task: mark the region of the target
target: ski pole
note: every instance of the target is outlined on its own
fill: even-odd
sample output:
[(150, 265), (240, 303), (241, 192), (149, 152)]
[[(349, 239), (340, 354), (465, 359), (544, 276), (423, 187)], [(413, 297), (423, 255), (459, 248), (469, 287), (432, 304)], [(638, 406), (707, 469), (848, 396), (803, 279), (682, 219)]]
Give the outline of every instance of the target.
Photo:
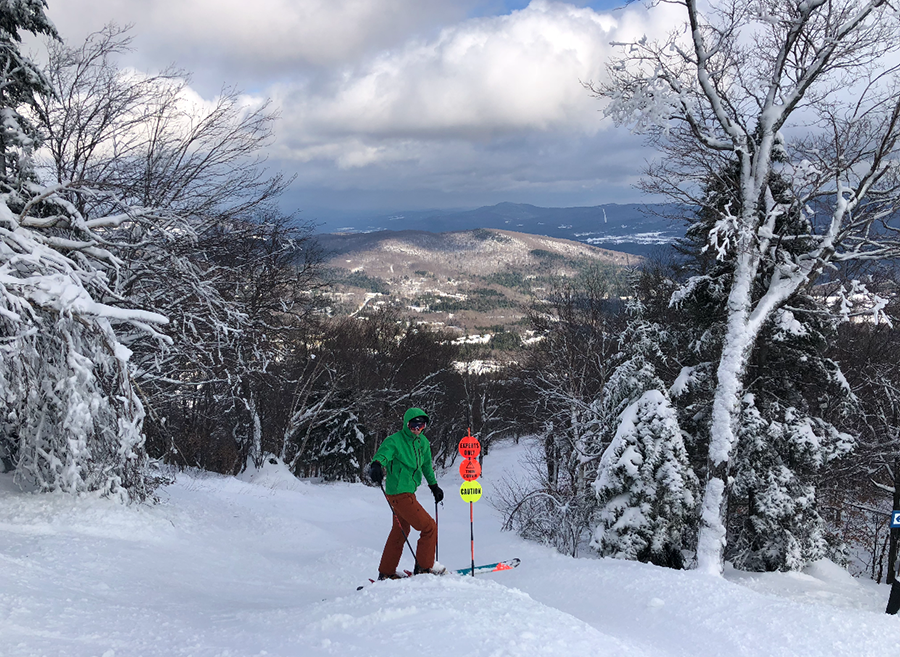
[(414, 551), (409, 541), (407, 533), (403, 530), (401, 522), (394, 510), (392, 505), (391, 505), (386, 493), (383, 482), (381, 482), (380, 486), (386, 501), (391, 509), (394, 519), (397, 523), (398, 527), (403, 535), (406, 543), (413, 557), (416, 568), (418, 569), (419, 565)]
[(439, 551), (439, 538), (438, 507), (438, 503), (439, 502), (435, 501), (435, 537), (436, 544), (435, 551), (435, 560), (439, 562), (439, 557), (438, 559)]

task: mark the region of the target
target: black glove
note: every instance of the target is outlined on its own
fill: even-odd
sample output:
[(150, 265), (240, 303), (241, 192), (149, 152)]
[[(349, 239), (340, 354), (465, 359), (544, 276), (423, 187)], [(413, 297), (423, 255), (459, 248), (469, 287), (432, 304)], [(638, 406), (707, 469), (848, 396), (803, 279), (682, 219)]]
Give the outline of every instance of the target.
[(433, 494), (434, 498), (436, 504), (442, 501), (444, 497), (444, 494), (441, 488), (436, 484), (429, 486)]
[(382, 483), (384, 471), (381, 463), (377, 461), (373, 461), (369, 467), (369, 477), (373, 483), (378, 484)]

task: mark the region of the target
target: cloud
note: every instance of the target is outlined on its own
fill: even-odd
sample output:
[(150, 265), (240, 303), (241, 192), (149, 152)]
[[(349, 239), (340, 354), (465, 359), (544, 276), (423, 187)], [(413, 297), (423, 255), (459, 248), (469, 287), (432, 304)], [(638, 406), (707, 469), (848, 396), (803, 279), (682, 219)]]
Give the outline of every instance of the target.
[(525, 9), (506, 16), (470, 20), (444, 30), (430, 41), (412, 41), (357, 67), (344, 69), (326, 88), (312, 89), (305, 86), (284, 89), (280, 101), (309, 135), (364, 134), (381, 140), (441, 136), (479, 139), (514, 130), (544, 130), (577, 124), (594, 130), (598, 126), (579, 80), (595, 79), (601, 74), (609, 35), (618, 25), (611, 16), (597, 14), (590, 10), (539, 1)]
[(425, 161), (436, 151), (463, 157), (458, 144), (469, 144), (468, 154), (482, 158), (489, 144), (527, 143), (507, 138), (535, 133), (553, 140), (589, 140), (611, 125), (600, 113), (601, 106), (583, 87), (581, 81), (602, 79), (613, 41), (624, 41), (662, 30), (662, 25), (650, 22), (646, 12), (627, 11), (615, 16), (567, 4), (535, 0), (526, 8), (508, 15), (468, 20), (444, 29), (432, 39), (409, 41), (365, 63), (342, 69), (326, 83), (283, 85), (273, 90), (283, 115), (278, 157), (304, 163), (328, 161), (343, 169)]
[(258, 100), (270, 96), (282, 114), (269, 162), (297, 175), (297, 188), (339, 204), (353, 194), (377, 194), (403, 208), (402, 198), (443, 199), (434, 205), (465, 205), (490, 199), (541, 202), (541, 197), (563, 205), (568, 192), (574, 204), (605, 200), (604, 188), (628, 189), (648, 151), (625, 130), (614, 130), (580, 82), (602, 80), (612, 49), (610, 43), (660, 35), (674, 24), (672, 8), (664, 4), (650, 13), (638, 6), (610, 13), (562, 2), (535, 0), (520, 10), (501, 15), (480, 15), (488, 0), (149, 0), (60, 0), (50, 5), (50, 16), (73, 41), (110, 20), (134, 24), (135, 54), (124, 63), (152, 72), (173, 61), (194, 72), (194, 89), (205, 98), (213, 97), (224, 82), (237, 84)]
[(301, 166), (298, 181), (299, 186), (309, 189), (326, 186), (341, 189), (427, 189), (449, 195), (464, 194), (499, 195), (497, 200), (529, 198), (532, 203), (542, 196), (560, 196), (575, 192), (585, 197), (599, 195), (606, 186), (612, 185), (626, 188), (634, 182), (635, 168), (621, 166), (623, 161), (641, 161), (648, 154), (640, 142), (626, 132), (612, 131), (591, 139), (561, 139), (551, 134), (528, 133), (486, 143), (459, 140), (439, 144), (427, 142), (407, 142), (407, 157), (394, 159), (385, 165), (347, 168), (337, 159), (321, 161), (317, 166)]
[(276, 78), (356, 60), (365, 54), (385, 48), (416, 33), (432, 31), (445, 22), (463, 18), (472, 0), (269, 0), (60, 0), (50, 3), (48, 14), (61, 30), (63, 37), (77, 41), (111, 21), (121, 24), (134, 24), (139, 51), (136, 56), (139, 63), (174, 62), (202, 76), (222, 77), (215, 84), (227, 79), (233, 82)]

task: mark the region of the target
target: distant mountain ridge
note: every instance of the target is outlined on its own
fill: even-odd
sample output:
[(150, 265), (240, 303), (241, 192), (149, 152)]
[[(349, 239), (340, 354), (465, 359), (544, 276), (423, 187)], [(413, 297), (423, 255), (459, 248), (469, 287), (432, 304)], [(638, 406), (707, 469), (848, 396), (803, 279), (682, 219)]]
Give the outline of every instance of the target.
[(547, 208), (531, 205), (506, 202), (470, 210), (435, 210), (403, 212), (356, 219), (334, 218), (322, 222), (317, 229), (321, 233), (367, 233), (387, 230), (394, 231), (416, 230), (436, 233), (468, 230), (482, 228), (508, 230), (524, 233), (573, 240), (622, 252), (644, 255), (671, 243), (684, 234), (684, 223), (663, 217), (677, 213), (677, 207), (670, 204), (607, 204), (589, 207)]

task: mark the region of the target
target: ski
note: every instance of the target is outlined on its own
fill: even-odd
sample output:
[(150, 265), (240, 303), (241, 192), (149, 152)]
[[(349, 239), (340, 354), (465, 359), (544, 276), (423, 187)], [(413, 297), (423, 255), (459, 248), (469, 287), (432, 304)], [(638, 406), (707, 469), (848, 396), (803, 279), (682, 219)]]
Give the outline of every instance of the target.
[[(401, 576), (396, 579), (405, 579), (413, 576), (413, 572), (408, 570), (403, 570), (402, 574), (398, 572), (397, 574)], [(369, 584), (364, 584), (359, 586), (358, 586), (356, 590), (359, 591)], [(369, 583), (373, 584), (379, 580), (369, 578)], [(381, 580), (384, 581), (393, 581), (389, 579), (387, 580)]]
[[(498, 572), (515, 569), (521, 563), (521, 559), (515, 558), (509, 560), (488, 564), (476, 566), (474, 570), (475, 574), (481, 574), (493, 572)], [(458, 575), (472, 575), (472, 567), (445, 571), (448, 573), (454, 573)], [(399, 579), (405, 579), (413, 576), (412, 571), (403, 570), (404, 576)], [(374, 584), (377, 580), (369, 578), (369, 583)], [(358, 591), (363, 589), (366, 585), (357, 586)]]
[[(474, 573), (478, 574), (479, 573), (496, 572), (515, 569), (521, 562), (519, 558), (512, 559), (495, 563), (477, 566), (474, 568)], [(457, 574), (462, 575), (471, 575), (473, 571), (471, 567), (467, 567), (453, 571)]]

